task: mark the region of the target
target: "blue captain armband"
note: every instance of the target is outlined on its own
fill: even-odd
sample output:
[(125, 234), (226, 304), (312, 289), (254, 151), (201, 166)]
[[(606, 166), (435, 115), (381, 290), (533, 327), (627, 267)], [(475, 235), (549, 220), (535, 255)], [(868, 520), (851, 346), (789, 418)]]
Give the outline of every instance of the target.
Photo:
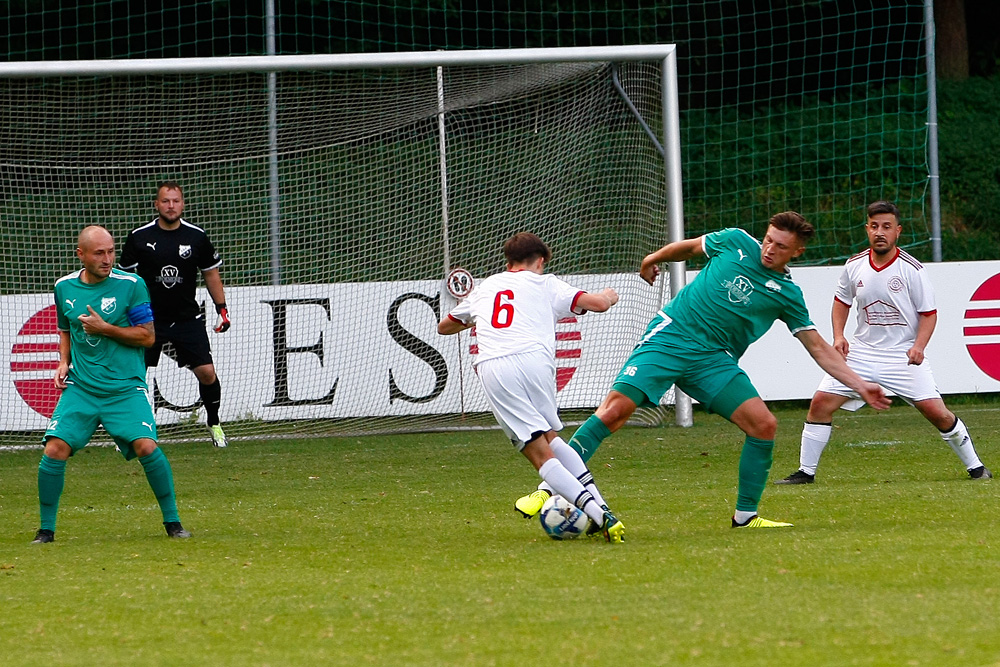
[(136, 326), (148, 323), (153, 321), (153, 315), (150, 303), (143, 303), (128, 309), (126, 312), (128, 320), (131, 326)]

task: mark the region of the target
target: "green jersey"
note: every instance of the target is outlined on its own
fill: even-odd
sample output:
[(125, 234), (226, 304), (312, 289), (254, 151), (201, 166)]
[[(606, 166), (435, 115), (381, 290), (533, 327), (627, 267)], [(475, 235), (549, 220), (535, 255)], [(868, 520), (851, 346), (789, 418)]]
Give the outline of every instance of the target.
[(71, 365), (67, 381), (95, 395), (113, 395), (145, 386), (146, 373), (143, 348), (125, 345), (102, 335), (88, 335), (77, 317), (89, 314), (88, 305), (109, 324), (122, 327), (134, 326), (152, 321), (148, 289), (141, 277), (114, 268), (108, 278), (96, 284), (85, 283), (81, 280), (82, 270), (65, 276), (57, 281), (54, 288), (57, 311), (57, 326), (60, 331), (69, 332), (71, 341)]
[(793, 282), (789, 272), (778, 273), (766, 267), (761, 260), (761, 243), (741, 229), (729, 228), (703, 236), (703, 249), (709, 261), (692, 282), (684, 287), (657, 315), (650, 324), (642, 341), (654, 341), (659, 334), (671, 336), (674, 341), (697, 350), (722, 350), (739, 359), (749, 345), (765, 334), (776, 319), (783, 320), (793, 335), (800, 331), (815, 328), (809, 316), (800, 287)]

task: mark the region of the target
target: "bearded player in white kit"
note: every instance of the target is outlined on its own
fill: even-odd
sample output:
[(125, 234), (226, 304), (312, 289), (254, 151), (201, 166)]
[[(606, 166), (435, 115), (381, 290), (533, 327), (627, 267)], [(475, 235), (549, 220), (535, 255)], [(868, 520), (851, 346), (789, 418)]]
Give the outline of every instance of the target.
[(586, 465), (577, 452), (560, 438), (557, 432), (564, 427), (557, 413), (555, 377), (555, 323), (561, 318), (588, 312), (605, 312), (618, 301), (618, 294), (610, 287), (594, 294), (579, 290), (550, 274), (544, 274), (544, 266), (551, 258), (551, 250), (537, 235), (521, 232), (508, 239), (503, 247), (508, 270), (487, 278), (439, 322), (438, 333), (448, 335), (475, 326), (479, 350), (475, 368), (493, 412), (505, 433), (555, 491), (586, 513), (592, 522), (589, 534), (601, 533), (608, 543), (624, 542), (624, 526), (607, 507)]
[[(902, 230), (899, 209), (888, 201), (876, 201), (868, 206), (866, 227), (870, 248), (848, 259), (835, 292), (832, 317), (834, 339), (833, 347), (845, 356), (848, 366), (864, 379), (878, 384), (907, 401), (938, 429), (941, 436), (959, 457), (972, 479), (990, 479), (992, 474), (979, 458), (965, 424), (945, 406), (923, 353), (937, 322), (933, 289), (921, 263), (896, 245)], [(831, 436), (833, 414), (839, 408), (856, 409), (862, 405), (853, 391), (827, 374), (822, 381), (812, 399), (802, 433), (799, 469), (775, 484), (813, 484), (821, 455)], [(858, 321), (853, 342), (849, 345), (843, 333), (853, 301), (858, 305)]]

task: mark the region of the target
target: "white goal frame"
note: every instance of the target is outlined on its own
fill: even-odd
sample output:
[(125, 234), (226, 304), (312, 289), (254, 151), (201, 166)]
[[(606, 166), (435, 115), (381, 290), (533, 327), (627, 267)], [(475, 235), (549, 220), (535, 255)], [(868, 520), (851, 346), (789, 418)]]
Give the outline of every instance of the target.
[[(555, 48), (347, 54), (287, 55), (195, 58), (8, 62), (0, 63), (0, 78), (52, 78), (189, 74), (266, 73), (304, 71), (371, 70), (394, 68), (416, 68), (594, 62), (660, 62), (662, 69), (662, 136), (659, 142), (635, 111), (636, 117), (662, 154), (664, 165), (667, 222), (670, 242), (684, 240), (681, 170), (677, 49), (675, 44), (644, 45)], [(273, 284), (280, 284), (280, 248), (278, 243), (280, 204), (277, 180), (277, 161), (278, 155), (275, 113), (275, 76), (269, 78), (269, 102), (270, 134), (272, 142), (270, 195), (271, 251), (271, 274)], [(685, 284), (686, 264), (674, 261), (669, 268), (669, 281), (660, 281), (661, 297), (666, 298), (666, 282), (671, 296), (676, 294)], [(688, 426), (692, 424), (691, 400), (678, 391), (675, 395), (675, 416), (677, 425)], [(446, 169), (442, 150), (442, 194), (446, 197)], [(444, 231), (447, 235), (447, 206), (443, 211)]]

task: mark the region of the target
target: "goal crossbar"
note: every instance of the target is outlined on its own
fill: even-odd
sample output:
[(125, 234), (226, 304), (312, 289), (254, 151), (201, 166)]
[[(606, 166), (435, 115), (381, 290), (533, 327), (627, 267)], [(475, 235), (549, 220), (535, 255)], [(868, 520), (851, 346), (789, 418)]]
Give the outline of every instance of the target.
[(566, 62), (672, 60), (676, 54), (676, 45), (670, 44), (620, 46), (475, 50), (459, 50), (419, 52), (328, 54), (147, 59), (124, 59), (6, 62), (0, 64), (0, 78), (25, 78), (79, 76), (172, 74), (206, 74), (297, 71), (320, 71), (399, 68), (559, 63)]

